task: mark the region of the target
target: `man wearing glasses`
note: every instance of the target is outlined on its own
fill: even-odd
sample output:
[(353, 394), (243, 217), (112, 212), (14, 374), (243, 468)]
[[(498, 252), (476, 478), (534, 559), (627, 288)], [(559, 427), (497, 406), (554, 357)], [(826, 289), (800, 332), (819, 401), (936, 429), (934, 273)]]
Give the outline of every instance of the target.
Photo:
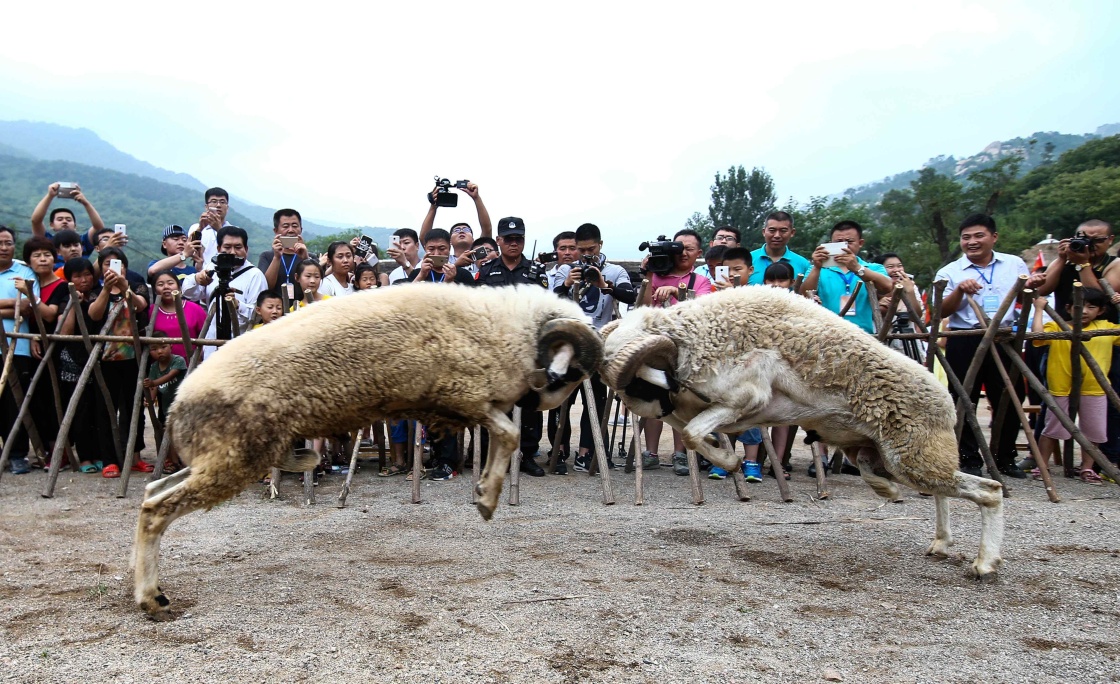
[[(455, 258), (459, 259), (471, 251), (473, 242), (476, 238), (470, 225), (464, 222), (459, 222), (452, 225), (448, 231), (451, 236), (451, 251)], [(474, 202), (482, 237), (492, 237), (492, 225), (488, 212), (480, 196), (478, 185), (474, 183), (468, 183), (467, 187), (463, 190)], [(422, 223), (419, 233), (419, 243), (424, 245), (428, 234), (433, 228), (438, 207), (434, 200), (437, 188), (428, 196), (430, 207)], [(466, 269), (473, 274), (477, 273), (477, 265), (471, 264), (456, 264)]]
[(793, 269), (795, 278), (809, 272), (811, 265), (808, 259), (788, 249), (788, 243), (795, 233), (793, 217), (789, 213), (782, 211), (775, 211), (767, 216), (763, 229), (763, 246), (751, 252), (754, 271), (748, 281), (749, 285), (763, 285), (765, 269), (772, 264), (780, 261), (788, 263)]
[(212, 258), (218, 253), (217, 237), (217, 231), (223, 227), (231, 225), (226, 219), (229, 209), (229, 193), (220, 187), (211, 187), (205, 193), (204, 198), (206, 206), (200, 217), (198, 223), (192, 225), (188, 232), (188, 241), (197, 231), (201, 231), (201, 241), (203, 250), (202, 259), (204, 265), (211, 263)]
[[(741, 242), (741, 234), (739, 230), (731, 226), (723, 226), (716, 229), (715, 233), (708, 246), (713, 247), (721, 246), (728, 249), (735, 247), (739, 247)], [(707, 278), (714, 283), (716, 279), (713, 276), (706, 263), (697, 266), (694, 272)]]

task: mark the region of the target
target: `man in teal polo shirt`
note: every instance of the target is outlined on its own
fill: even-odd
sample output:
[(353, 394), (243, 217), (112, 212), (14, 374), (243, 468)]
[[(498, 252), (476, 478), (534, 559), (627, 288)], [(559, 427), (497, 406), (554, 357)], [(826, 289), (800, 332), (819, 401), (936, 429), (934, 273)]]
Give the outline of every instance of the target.
[[(865, 262), (858, 255), (863, 248), (862, 227), (854, 221), (844, 220), (834, 225), (830, 231), (828, 241), (832, 243), (848, 243), (842, 254), (832, 255), (821, 245), (811, 255), (812, 266), (802, 284), (802, 291), (815, 290), (823, 305), (838, 315), (851, 296), (855, 295), (855, 302), (846, 312), (845, 319), (869, 333), (874, 333), (871, 306), (877, 304), (879, 295), (890, 292), (893, 283), (882, 265)], [(868, 297), (867, 288), (875, 288), (878, 292), (873, 299)], [(863, 281), (863, 286), (857, 294), (855, 288), (858, 281)], [(831, 256), (834, 265), (824, 266)]]
[[(19, 305), (21, 318), (19, 332), (29, 333), (28, 320), (31, 314), (28, 298), (16, 289), (21, 283), (30, 287), (38, 298), (39, 287), (35, 272), (22, 262), (15, 261), (15, 231), (6, 226), (0, 224), (0, 316), (3, 320), (4, 330), (9, 333), (15, 329), (16, 309)], [(11, 375), (25, 391), (36, 364), (30, 353), (30, 342), (26, 339), (7, 341), (15, 345)], [(9, 464), (12, 474), (25, 474), (31, 471), (28, 458), (28, 438), (24, 428), (19, 428), (13, 441)], [(0, 402), (0, 434), (6, 438), (18, 414), (19, 406), (15, 403), (11, 391), (5, 391)]]
[(786, 262), (793, 268), (795, 280), (798, 275), (807, 274), (811, 267), (809, 260), (787, 248), (788, 243), (795, 233), (792, 215), (783, 211), (776, 211), (768, 215), (763, 228), (763, 246), (751, 252), (754, 271), (747, 283), (751, 285), (764, 285), (764, 270), (774, 262)]

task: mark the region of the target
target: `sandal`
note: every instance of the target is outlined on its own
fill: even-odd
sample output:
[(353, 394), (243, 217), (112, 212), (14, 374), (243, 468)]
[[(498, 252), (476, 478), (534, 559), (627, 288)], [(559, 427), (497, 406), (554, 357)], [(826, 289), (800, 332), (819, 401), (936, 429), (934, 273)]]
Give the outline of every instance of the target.
[(111, 479), (120, 477), (120, 470), (118, 466), (114, 464), (109, 464), (102, 469), (102, 474), (103, 478)]
[(147, 473), (154, 472), (154, 465), (140, 459), (137, 459), (131, 467), (131, 472), (140, 472)]
[[(429, 474), (429, 470), (425, 468), (421, 470), (420, 480), (424, 480), (427, 479)], [(408, 474), (405, 481), (412, 482), (413, 480), (413, 471), (409, 470)]]
[(1039, 468), (1036, 467), (1030, 470), (1030, 476), (1035, 480), (1042, 480), (1041, 472)]
[(379, 477), (389, 477), (403, 474), (409, 472), (404, 465), (393, 464), (379, 473)]
[(101, 470), (97, 464), (91, 463), (87, 463), (80, 466), (79, 471), (86, 474), (95, 474)]
[(1080, 471), (1080, 477), (1081, 481), (1090, 484), (1098, 485), (1102, 484), (1102, 478), (1091, 468), (1085, 468)]

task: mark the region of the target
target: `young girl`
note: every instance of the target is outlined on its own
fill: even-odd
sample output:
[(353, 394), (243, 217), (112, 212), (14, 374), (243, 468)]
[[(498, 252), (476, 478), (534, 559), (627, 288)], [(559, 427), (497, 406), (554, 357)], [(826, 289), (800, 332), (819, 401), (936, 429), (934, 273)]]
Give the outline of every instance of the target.
[[(154, 301), (149, 314), (155, 319), (153, 331), (165, 333), (168, 338), (177, 338), (181, 339), (182, 335), (178, 315), (174, 301), (174, 295), (179, 289), (179, 281), (171, 270), (165, 270), (157, 273), (152, 280)], [(188, 334), (192, 339), (200, 337), (207, 313), (198, 303), (182, 299), (182, 306)], [(185, 346), (180, 342), (170, 344), (170, 354), (187, 359)]]
[(292, 312), (307, 305), (304, 299), (306, 294), (310, 293), (313, 302), (322, 301), (330, 297), (321, 293), (319, 287), (323, 279), (323, 269), (317, 260), (308, 258), (301, 261), (295, 266), (294, 275), (295, 280), (294, 287), (294, 301), (291, 307)]
[(352, 249), (349, 243), (341, 241), (336, 241), (329, 244), (327, 252), (328, 274), (323, 276), (318, 287), (319, 293), (328, 296), (343, 296), (354, 293), (354, 288), (351, 282), (351, 275), (354, 270), (354, 258)]
[[(383, 284), (387, 285), (387, 278), (383, 274), (379, 274), (376, 268), (367, 263), (361, 262), (355, 268), (353, 282), (355, 292), (376, 288), (380, 288)], [(385, 279), (384, 284), (381, 279)]]
[[(1107, 442), (1107, 418), (1108, 402), (1104, 392), (1083, 359), (1081, 363), (1082, 377), (1079, 408), (1077, 419), (1078, 426), (1088, 440), (1097, 444)], [(1046, 368), (1046, 378), (1049, 391), (1063, 411), (1068, 411), (1072, 387), (1071, 342), (1066, 340), (1049, 340), (1041, 339), (1032, 341), (1035, 346), (1050, 346), (1050, 351)], [(1110, 305), (1108, 298), (1100, 289), (1085, 287), (1083, 293), (1082, 325), (1085, 331), (1116, 329), (1120, 326), (1106, 320)], [(1046, 460), (1037, 466), (1048, 467), (1049, 454), (1054, 453), (1057, 458), (1059, 441), (1072, 438), (1051, 411), (1047, 416), (1039, 441), (1039, 450)], [(1083, 342), (1085, 347), (1107, 377), (1111, 366), (1113, 346), (1120, 345), (1120, 336), (1097, 336)], [(1044, 323), (1044, 309), (1048, 301), (1045, 296), (1035, 299), (1032, 332), (1053, 332), (1061, 329), (1057, 322)], [(1082, 451), (1079, 479), (1089, 484), (1101, 484), (1102, 480), (1093, 467), (1093, 460)], [(1066, 305), (1066, 315), (1072, 314), (1072, 306)], [(1038, 478), (1040, 473), (1032, 472)]]
[[(182, 355), (174, 354), (167, 334), (157, 330), (153, 332), (153, 337), (161, 338), (161, 342), (154, 342), (149, 346), (151, 362), (146, 378), (143, 382), (146, 396), (145, 405), (155, 404), (158, 408), (157, 417), (162, 424), (166, 424), (168, 409), (174, 400), (177, 389), (187, 373), (187, 362)], [(174, 446), (171, 446), (163, 471), (167, 473), (174, 473), (181, 467)]]
[[(94, 474), (101, 471), (103, 463), (98, 457), (100, 446), (95, 427), (94, 409), (97, 392), (85, 391), (82, 396), (70, 432), (71, 441), (76, 444), (80, 462), (80, 472)], [(92, 263), (86, 258), (79, 257), (69, 260), (64, 266), (64, 279), (74, 284), (82, 306), (80, 311), (71, 310), (58, 327), (59, 334), (78, 334), (77, 316), (83, 315), (84, 310), (94, 298), (97, 280)], [(88, 355), (82, 342), (71, 342), (62, 344), (58, 357), (60, 384), (63, 405), (67, 407), (77, 387), (80, 374), (88, 359)]]

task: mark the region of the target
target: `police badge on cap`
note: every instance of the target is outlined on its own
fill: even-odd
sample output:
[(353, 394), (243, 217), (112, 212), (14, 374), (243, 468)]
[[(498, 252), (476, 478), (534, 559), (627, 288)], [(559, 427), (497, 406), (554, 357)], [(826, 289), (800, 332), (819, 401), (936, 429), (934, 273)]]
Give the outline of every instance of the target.
[(502, 237), (516, 235), (525, 236), (525, 228), (523, 220), (517, 217), (507, 217), (502, 219), (498, 223), (498, 237)]

